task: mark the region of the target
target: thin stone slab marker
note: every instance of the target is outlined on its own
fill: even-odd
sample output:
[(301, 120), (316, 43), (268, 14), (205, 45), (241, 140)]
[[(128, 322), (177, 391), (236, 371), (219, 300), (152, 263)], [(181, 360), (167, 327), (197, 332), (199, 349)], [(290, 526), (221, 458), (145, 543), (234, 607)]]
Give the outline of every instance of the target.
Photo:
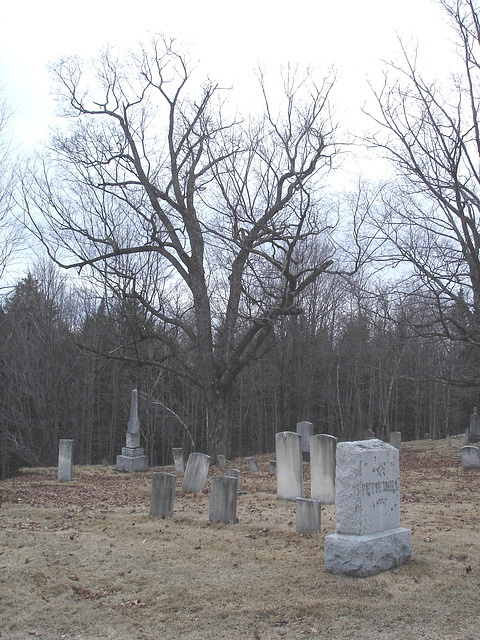
[(399, 431), (392, 431), (390, 434), (390, 444), (396, 448), (399, 452), (401, 452), (402, 446), (401, 432)]
[(184, 473), (185, 471), (184, 457), (183, 448), (172, 448), (172, 450), (174, 461), (175, 471), (178, 473)]
[(310, 534), (318, 534), (321, 530), (321, 503), (313, 499), (301, 498), (296, 498), (296, 529), (297, 533)]
[(306, 421), (301, 421), (296, 424), (296, 432), (301, 436), (302, 442), (302, 457), (303, 461), (310, 461), (310, 439), (313, 434), (313, 423)]
[(176, 483), (176, 475), (162, 472), (154, 472), (152, 478), (152, 485), (151, 494), (149, 515), (153, 517), (171, 518), (173, 514)]
[(277, 496), (279, 499), (296, 500), (296, 498), (304, 496), (303, 481), (303, 474), (301, 436), (296, 433), (287, 431), (276, 434), (277, 488)]
[(474, 443), (478, 443), (480, 440), (480, 416), (478, 415), (478, 411), (477, 407), (474, 407), (473, 413), (470, 418), (469, 431), (469, 444)]
[(462, 464), (463, 469), (480, 469), (480, 448), (476, 446), (472, 445), (465, 445), (460, 448), (460, 452)]
[(205, 487), (209, 471), (211, 458), (206, 454), (195, 452), (190, 454), (187, 463), (181, 491), (191, 491), (195, 493), (202, 493)]
[(58, 482), (69, 482), (72, 480), (73, 470), (73, 459), (74, 439), (59, 439), (58, 460)]
[(237, 495), (237, 489), (238, 485), (236, 477), (226, 476), (215, 476), (211, 478), (210, 489), (209, 520), (215, 522), (222, 522), (230, 524), (236, 524)]
[(237, 479), (237, 493), (240, 494), (241, 492), (241, 472), (239, 469), (233, 468), (232, 469), (228, 469), (226, 473), (226, 476), (231, 477), (233, 477)]
[(335, 504), (335, 488), (336, 456), (337, 438), (328, 434), (317, 434), (310, 437), (310, 459), (311, 481), (311, 498), (325, 504)]
[(247, 466), (249, 471), (254, 472), (258, 472), (259, 470), (257, 463), (254, 457), (247, 457), (246, 460)]

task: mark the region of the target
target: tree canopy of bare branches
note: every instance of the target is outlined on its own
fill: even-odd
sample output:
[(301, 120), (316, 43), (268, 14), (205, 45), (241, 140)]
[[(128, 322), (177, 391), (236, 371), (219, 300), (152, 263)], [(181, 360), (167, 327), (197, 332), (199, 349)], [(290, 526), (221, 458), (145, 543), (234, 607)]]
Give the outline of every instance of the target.
[[(128, 300), (154, 321), (154, 328), (136, 339), (155, 339), (158, 348), (149, 352), (149, 362), (176, 372), (197, 384), (205, 399), (210, 454), (227, 452), (231, 384), (244, 367), (262, 355), (278, 319), (301, 314), (300, 297), (332, 264), (335, 248), (329, 237), (333, 227), (319, 189), (338, 150), (328, 104), (334, 78), (326, 77), (318, 87), (311, 74), (285, 71), (281, 109), (270, 100), (263, 77), (259, 78), (265, 107), (263, 117), (243, 119), (227, 114), (223, 91), (210, 80), (197, 87), (186, 56), (177, 53), (174, 43), (158, 38), (123, 58), (107, 50), (91, 69), (74, 58), (62, 61), (54, 69), (59, 98), (68, 125), (54, 137), (50, 152), (24, 180), (24, 204), (31, 228), (57, 264), (78, 271), (107, 294)], [(115, 357), (128, 357), (128, 345), (119, 345)]]
[(385, 77), (385, 85), (376, 94), (378, 110), (374, 118), (381, 131), (368, 141), (390, 160), (395, 170), (395, 180), (383, 190), (382, 215), (377, 215), (375, 226), (385, 242), (383, 258), (394, 264), (403, 263), (412, 266), (413, 277), (408, 279), (408, 291), (423, 298), (422, 313), (417, 319), (418, 329), (480, 346), (480, 124), (479, 119), (480, 89), (480, 23), (477, 3), (473, 0), (439, 0), (452, 25), (458, 49), (459, 72), (443, 79), (429, 80), (419, 69), (416, 52), (413, 56), (404, 48), (404, 65), (391, 65)]

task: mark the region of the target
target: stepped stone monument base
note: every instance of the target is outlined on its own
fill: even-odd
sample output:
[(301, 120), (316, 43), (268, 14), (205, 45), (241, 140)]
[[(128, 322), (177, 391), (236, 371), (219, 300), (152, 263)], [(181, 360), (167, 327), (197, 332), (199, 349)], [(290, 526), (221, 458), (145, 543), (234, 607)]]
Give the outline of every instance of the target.
[(354, 535), (333, 534), (325, 537), (325, 570), (331, 573), (348, 575), (358, 577), (368, 577), (399, 566), (410, 560), (412, 554), (411, 533), (409, 529), (399, 527), (389, 530), (360, 536)]
[(147, 457), (144, 453), (144, 449), (140, 447), (135, 448), (123, 447), (121, 455), (117, 455), (116, 462), (116, 467), (117, 471), (125, 472), (130, 473), (128, 472), (146, 471), (148, 467)]

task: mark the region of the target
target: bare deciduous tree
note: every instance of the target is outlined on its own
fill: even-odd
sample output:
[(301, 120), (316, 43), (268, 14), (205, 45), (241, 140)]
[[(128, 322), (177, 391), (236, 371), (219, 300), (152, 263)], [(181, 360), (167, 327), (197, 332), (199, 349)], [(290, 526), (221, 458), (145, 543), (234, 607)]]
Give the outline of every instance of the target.
[(377, 231), (385, 241), (383, 257), (392, 264), (405, 263), (414, 268), (404, 292), (423, 296), (422, 314), (415, 321), (419, 330), (480, 346), (480, 124), (478, 111), (480, 103), (480, 23), (478, 10), (475, 0), (439, 0), (456, 31), (460, 66), (460, 72), (446, 79), (427, 81), (418, 68), (416, 55), (412, 57), (404, 48), (404, 64), (400, 67), (391, 65), (382, 90), (376, 94), (379, 110), (374, 119), (380, 127), (380, 134), (370, 137), (370, 143), (382, 152), (393, 164), (396, 174), (395, 182), (383, 191), (382, 211), (375, 220)]
[[(302, 313), (298, 302), (302, 293), (332, 265), (334, 246), (329, 240), (331, 227), (317, 190), (337, 151), (328, 105), (333, 79), (327, 78), (318, 87), (310, 74), (284, 73), (284, 110), (276, 112), (260, 77), (265, 105), (265, 115), (259, 120), (226, 118), (221, 89), (207, 81), (196, 93), (186, 57), (178, 54), (172, 43), (160, 38), (123, 60), (107, 50), (95, 68), (89, 70), (73, 58), (60, 63), (54, 70), (70, 127), (54, 138), (50, 155), (44, 158), (42, 170), (24, 178), (24, 201), (31, 227), (57, 264), (86, 273), (115, 295), (133, 300), (157, 321), (155, 335), (159, 348), (152, 362), (193, 380), (202, 390), (206, 407), (209, 454), (227, 452), (232, 383), (244, 367), (260, 356), (273, 327), (280, 318)], [(120, 345), (114, 355), (128, 357), (127, 345)]]

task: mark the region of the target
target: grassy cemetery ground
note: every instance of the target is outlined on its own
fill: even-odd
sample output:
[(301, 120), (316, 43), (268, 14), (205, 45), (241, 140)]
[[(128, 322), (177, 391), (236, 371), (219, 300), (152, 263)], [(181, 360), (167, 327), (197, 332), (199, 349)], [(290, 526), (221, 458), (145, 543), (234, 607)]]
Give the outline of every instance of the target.
[[(479, 636), (480, 582), (480, 470), (462, 470), (458, 449), (464, 438), (453, 438), (451, 450), (443, 440), (404, 443), (401, 458), (401, 525), (412, 529), (413, 561), (397, 569), (364, 580), (326, 574), (323, 568), (324, 536), (335, 531), (334, 506), (322, 507), (322, 536), (308, 536), (295, 533), (295, 503), (276, 500), (276, 480), (268, 475), (268, 456), (257, 457), (260, 472), (249, 472), (243, 459), (228, 464), (241, 469), (243, 494), (238, 498), (237, 525), (212, 524), (208, 521), (209, 487), (200, 495), (182, 493), (178, 477), (174, 517), (167, 520), (148, 517), (152, 472), (127, 475), (118, 473), (111, 467), (74, 467), (73, 482), (58, 484), (56, 469), (25, 469), (20, 476), (0, 483), (0, 639), (80, 640), (262, 639), (408, 639), (477, 640)], [(309, 494), (309, 470), (305, 463), (306, 498)], [(225, 471), (214, 468), (209, 473), (223, 475)]]

